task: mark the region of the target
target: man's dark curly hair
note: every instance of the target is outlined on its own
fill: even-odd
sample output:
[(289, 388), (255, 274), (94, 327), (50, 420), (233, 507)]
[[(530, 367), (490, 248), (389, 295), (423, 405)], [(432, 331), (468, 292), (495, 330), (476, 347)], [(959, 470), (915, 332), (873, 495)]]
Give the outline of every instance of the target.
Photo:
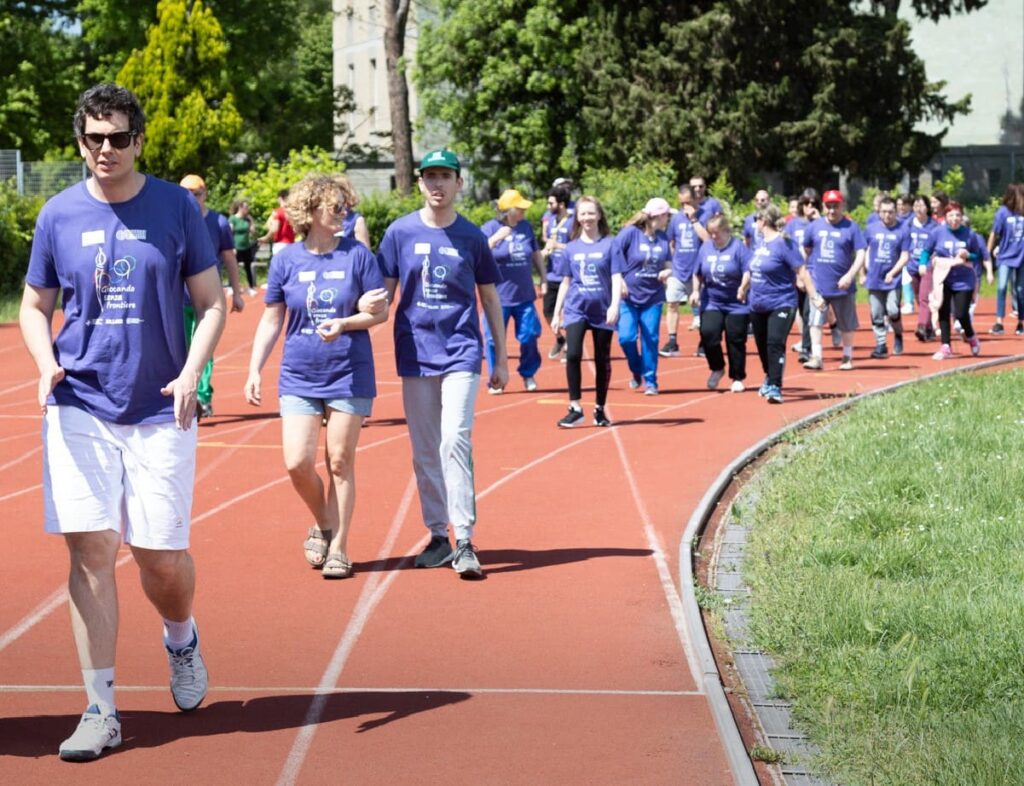
[(112, 83), (100, 83), (88, 89), (80, 95), (73, 121), (75, 137), (79, 138), (84, 134), (87, 117), (106, 118), (115, 112), (120, 112), (126, 115), (129, 121), (129, 131), (141, 134), (145, 129), (145, 115), (135, 95), (127, 89)]

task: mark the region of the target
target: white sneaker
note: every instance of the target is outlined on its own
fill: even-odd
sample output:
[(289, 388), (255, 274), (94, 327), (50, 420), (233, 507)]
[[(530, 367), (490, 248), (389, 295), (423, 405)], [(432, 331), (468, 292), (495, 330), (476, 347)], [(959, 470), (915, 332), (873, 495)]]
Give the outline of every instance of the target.
[(170, 686), (172, 697), (177, 707), (184, 712), (196, 709), (202, 702), (206, 695), (208, 686), (208, 673), (200, 651), (197, 628), (193, 625), (193, 637), (191, 643), (176, 651), (166, 647), (171, 671)]
[(103, 716), (96, 704), (89, 706), (82, 716), (74, 733), (60, 744), (59, 755), (61, 760), (76, 762), (90, 761), (99, 757), (104, 750), (118, 747), (122, 742), (120, 719), (116, 711), (109, 715)]
[(488, 394), (493, 395), (500, 395), (504, 393), (504, 387), (488, 387)]
[(474, 547), (469, 539), (457, 540), (456, 549), (452, 561), (453, 570), (462, 578), (481, 578), (483, 574), (482, 568), (476, 555)]
[(731, 392), (736, 393), (740, 393), (745, 391), (745, 384), (740, 380), (734, 380), (731, 386)]
[(712, 371), (707, 380), (707, 388), (713, 390), (717, 388), (724, 375), (724, 370), (719, 370), (715, 371)]
[(525, 389), (529, 392), (535, 392), (538, 387), (537, 383), (534, 377), (526, 377), (524, 380)]

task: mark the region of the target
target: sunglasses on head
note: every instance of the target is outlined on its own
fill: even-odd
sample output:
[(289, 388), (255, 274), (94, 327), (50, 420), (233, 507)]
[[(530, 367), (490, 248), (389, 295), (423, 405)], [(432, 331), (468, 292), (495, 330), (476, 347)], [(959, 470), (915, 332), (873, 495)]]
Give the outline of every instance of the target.
[(93, 133), (83, 133), (80, 138), (84, 145), (91, 151), (97, 151), (101, 149), (105, 141), (109, 141), (112, 147), (116, 149), (123, 149), (127, 148), (138, 134), (136, 131), (120, 131), (109, 134)]

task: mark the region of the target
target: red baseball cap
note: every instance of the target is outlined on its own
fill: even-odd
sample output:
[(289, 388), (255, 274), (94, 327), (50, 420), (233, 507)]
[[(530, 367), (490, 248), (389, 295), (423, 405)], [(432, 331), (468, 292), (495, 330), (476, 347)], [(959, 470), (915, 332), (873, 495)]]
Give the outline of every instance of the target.
[(842, 193), (838, 190), (833, 189), (825, 192), (822, 199), (823, 204), (842, 203), (844, 200)]

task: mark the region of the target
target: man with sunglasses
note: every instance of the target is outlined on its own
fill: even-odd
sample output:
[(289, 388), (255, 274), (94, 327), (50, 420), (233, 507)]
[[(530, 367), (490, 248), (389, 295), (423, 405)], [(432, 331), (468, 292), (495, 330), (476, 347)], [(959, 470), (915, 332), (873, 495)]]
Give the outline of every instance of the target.
[[(214, 252), (195, 201), (181, 187), (138, 172), (134, 165), (143, 148), (145, 117), (134, 95), (118, 85), (100, 84), (81, 94), (73, 123), (79, 149), (92, 176), (51, 198), (39, 213), (20, 314), (21, 334), (39, 370), (38, 399), (43, 417), (43, 485), (45, 530), (63, 536), (71, 558), (68, 590), (73, 631), (87, 696), (87, 707), (75, 732), (59, 746), (62, 760), (88, 761), (121, 744), (120, 719), (114, 703), (114, 667), (118, 620), (115, 568), (122, 541), (130, 547), (147, 597), (163, 619), (173, 701), (183, 712), (197, 708), (207, 693), (207, 674), (192, 613), (195, 579), (188, 545), (195, 462), (197, 380), (223, 329), (225, 305)], [(197, 314), (197, 326), (190, 350), (185, 349), (182, 294), (187, 287)], [(54, 341), (50, 330), (58, 296), (62, 297), (65, 324)]]
[[(218, 258), (218, 275), (222, 266), (227, 270), (229, 282), (232, 292), (231, 312), (240, 312), (244, 309), (245, 303), (241, 290), (237, 258), (235, 253), (233, 232), (230, 224), (225, 216), (217, 211), (211, 209), (206, 205), (207, 193), (206, 183), (201, 176), (194, 174), (188, 174), (180, 181), (180, 185), (191, 193), (199, 205), (203, 220)], [(213, 391), (212, 383), (213, 359), (212, 356), (203, 369), (197, 391), (199, 416), (204, 419), (214, 415), (212, 403)], [(185, 296), (185, 314), (186, 348), (190, 346), (196, 325), (195, 312), (186, 289)]]

